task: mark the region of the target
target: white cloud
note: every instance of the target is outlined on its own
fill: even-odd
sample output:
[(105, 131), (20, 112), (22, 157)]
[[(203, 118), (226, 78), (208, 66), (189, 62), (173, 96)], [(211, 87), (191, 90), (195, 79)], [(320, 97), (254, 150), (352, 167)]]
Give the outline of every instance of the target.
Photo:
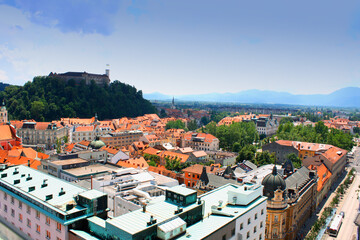
[(8, 77), (5, 71), (0, 69), (0, 81), (8, 81)]

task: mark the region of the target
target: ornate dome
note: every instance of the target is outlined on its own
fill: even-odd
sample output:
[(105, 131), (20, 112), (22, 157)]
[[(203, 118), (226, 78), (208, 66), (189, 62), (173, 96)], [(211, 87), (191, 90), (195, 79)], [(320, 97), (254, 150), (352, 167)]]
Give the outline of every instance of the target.
[(90, 147), (94, 149), (99, 149), (104, 146), (106, 146), (106, 145), (103, 141), (99, 140), (99, 137), (96, 137), (96, 139), (90, 143)]
[(264, 191), (263, 189), (264, 196), (266, 196), (270, 199), (274, 197), (274, 193), (277, 189), (284, 190), (286, 189), (286, 183), (282, 176), (281, 175), (277, 173), (277, 169), (275, 165), (272, 172), (272, 173), (269, 174), (263, 179), (262, 184), (264, 187)]

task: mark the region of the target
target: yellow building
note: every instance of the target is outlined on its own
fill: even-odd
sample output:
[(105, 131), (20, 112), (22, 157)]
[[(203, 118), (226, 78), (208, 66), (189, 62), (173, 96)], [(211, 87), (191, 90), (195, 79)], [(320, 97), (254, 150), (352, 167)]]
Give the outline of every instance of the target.
[(265, 177), (262, 182), (264, 186), (264, 196), (268, 196), (267, 205), (267, 212), (265, 238), (269, 240), (285, 240), (302, 239), (302, 234), (300, 231), (306, 220), (315, 212), (317, 188), (315, 173), (303, 167), (293, 173), (285, 179), (282, 175), (277, 172), (276, 166), (274, 166), (273, 172)]

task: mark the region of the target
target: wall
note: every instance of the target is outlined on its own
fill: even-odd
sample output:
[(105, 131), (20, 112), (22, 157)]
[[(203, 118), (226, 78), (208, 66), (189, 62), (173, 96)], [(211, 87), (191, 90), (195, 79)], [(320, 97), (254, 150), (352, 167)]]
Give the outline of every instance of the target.
[[(61, 240), (68, 240), (67, 227), (61, 224), (61, 230), (57, 230), (57, 222), (53, 219), (50, 218), (50, 225), (46, 224), (46, 215), (39, 212), (39, 219), (37, 216), (37, 210), (30, 206), (26, 204), (14, 196), (13, 197), (13, 203), (12, 200), (12, 196), (8, 193), (4, 194), (6, 193), (0, 189), (0, 213), (1, 217), (18, 229), (33, 239), (46, 239), (46, 231), (49, 231), (51, 235), (51, 239), (57, 239), (57, 237)], [(37, 225), (40, 226), (40, 230), (41, 231), (37, 232)], [(28, 218), (30, 222), (30, 227), (28, 224)], [(19, 218), (21, 213), (22, 221)], [(7, 211), (4, 210), (6, 205)], [(20, 206), (19, 201), (21, 204)], [(11, 214), (14, 213), (14, 215)]]

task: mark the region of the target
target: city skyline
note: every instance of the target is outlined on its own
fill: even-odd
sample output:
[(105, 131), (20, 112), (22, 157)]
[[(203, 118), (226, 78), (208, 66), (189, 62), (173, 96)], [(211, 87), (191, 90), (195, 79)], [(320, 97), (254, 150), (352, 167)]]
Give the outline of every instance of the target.
[(51, 72), (84, 71), (95, 73), (105, 73), (106, 64), (110, 64), (110, 80), (118, 80), (134, 86), (146, 93), (159, 92), (172, 95), (235, 92), (251, 89), (271, 90), (296, 94), (329, 93), (341, 88), (352, 86), (359, 87), (360, 72), (357, 67), (360, 61), (359, 37), (360, 27), (360, 4), (354, 1), (343, 3), (324, 1), (316, 2), (304, 1), (300, 3), (289, 3), (285, 1), (265, 2), (228, 1), (221, 4), (215, 1), (169, 1), (95, 1), (85, 3), (80, 1), (39, 1), (29, 4), (24, 1), (0, 1), (0, 81), (11, 84), (22, 85), (37, 75), (47, 75)]

